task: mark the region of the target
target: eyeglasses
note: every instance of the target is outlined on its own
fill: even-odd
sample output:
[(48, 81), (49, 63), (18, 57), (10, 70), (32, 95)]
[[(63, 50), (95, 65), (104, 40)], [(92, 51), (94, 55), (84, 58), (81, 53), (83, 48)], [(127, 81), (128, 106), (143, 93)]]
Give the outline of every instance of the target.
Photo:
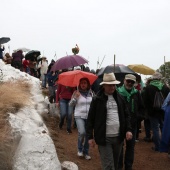
[(126, 80), (126, 81), (129, 85), (131, 83), (132, 84), (136, 83), (132, 80)]

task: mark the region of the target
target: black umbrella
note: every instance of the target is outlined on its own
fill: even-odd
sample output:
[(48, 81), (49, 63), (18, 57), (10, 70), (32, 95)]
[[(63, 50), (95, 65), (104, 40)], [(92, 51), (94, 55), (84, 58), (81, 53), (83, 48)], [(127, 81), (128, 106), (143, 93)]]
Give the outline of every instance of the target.
[(42, 54), (39, 52), (41, 51), (34, 50), (32, 50), (28, 52), (25, 56), (25, 58), (26, 60), (37, 61), (37, 57)]
[(114, 65), (111, 65), (101, 68), (97, 75), (98, 75), (99, 78), (103, 78), (103, 74), (106, 73), (114, 72), (115, 75), (117, 80), (121, 81), (121, 85), (123, 82), (124, 78), (126, 74), (132, 74), (136, 76), (138, 75), (132, 70), (128, 67), (122, 64), (115, 64), (115, 68)]
[(0, 44), (2, 44), (6, 43), (10, 41), (10, 38), (8, 37), (1, 37), (0, 40)]

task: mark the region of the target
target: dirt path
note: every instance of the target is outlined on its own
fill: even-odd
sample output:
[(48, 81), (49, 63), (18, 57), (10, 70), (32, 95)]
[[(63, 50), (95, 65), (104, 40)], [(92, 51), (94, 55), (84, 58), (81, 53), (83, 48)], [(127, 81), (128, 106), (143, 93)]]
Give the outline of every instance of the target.
[[(101, 167), (99, 155), (97, 148), (97, 146), (93, 149), (90, 148), (90, 152), (89, 153), (92, 158), (91, 160), (87, 160), (78, 158), (77, 153), (77, 129), (72, 129), (72, 134), (68, 135), (66, 131), (66, 127), (64, 126), (62, 130), (58, 130), (58, 118), (50, 117), (52, 116), (47, 116), (46, 118), (46, 122), (49, 129), (53, 129), (51, 131), (51, 135), (55, 145), (58, 156), (59, 159), (61, 163), (64, 161), (71, 161), (78, 165), (79, 169), (80, 170), (101, 170)], [(148, 143), (143, 141), (144, 133), (142, 128), (142, 133), (140, 134), (139, 141), (140, 142), (136, 143), (135, 150), (135, 161), (133, 166), (133, 170), (170, 170), (170, 157), (169, 159), (166, 153), (161, 153), (152, 151), (151, 148), (153, 145), (153, 143)]]

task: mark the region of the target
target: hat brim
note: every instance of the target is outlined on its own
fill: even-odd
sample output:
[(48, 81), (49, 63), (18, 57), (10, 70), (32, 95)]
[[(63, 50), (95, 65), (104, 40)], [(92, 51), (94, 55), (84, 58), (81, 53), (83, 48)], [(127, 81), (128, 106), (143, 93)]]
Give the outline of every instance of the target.
[(135, 82), (136, 82), (136, 80), (131, 78), (125, 78), (125, 80), (131, 80)]
[(110, 82), (101, 82), (100, 85), (107, 84), (116, 84), (114, 85), (119, 84), (120, 84), (120, 81), (112, 81)]

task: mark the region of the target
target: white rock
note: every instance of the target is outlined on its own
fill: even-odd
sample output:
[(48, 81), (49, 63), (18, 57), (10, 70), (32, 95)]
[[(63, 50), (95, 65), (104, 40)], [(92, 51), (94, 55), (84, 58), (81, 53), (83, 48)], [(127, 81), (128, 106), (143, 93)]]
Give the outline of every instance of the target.
[(64, 161), (61, 165), (62, 168), (66, 170), (78, 170), (78, 166), (74, 163), (69, 161)]

